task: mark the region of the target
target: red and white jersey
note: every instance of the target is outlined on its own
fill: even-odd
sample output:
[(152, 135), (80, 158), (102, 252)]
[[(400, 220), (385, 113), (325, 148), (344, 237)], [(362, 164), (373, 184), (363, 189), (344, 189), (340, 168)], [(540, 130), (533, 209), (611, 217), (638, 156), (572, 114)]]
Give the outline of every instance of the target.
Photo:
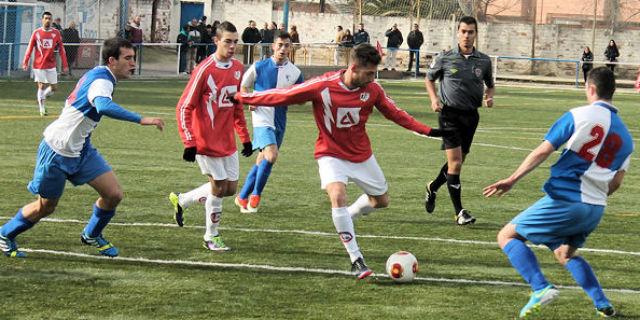
[(242, 104), (234, 104), (228, 99), (239, 92), (244, 66), (239, 60), (232, 59), (228, 62), (218, 61), (213, 54), (199, 64), (193, 71), (190, 79), (176, 107), (176, 116), (179, 132), (185, 147), (196, 147), (199, 154), (215, 157), (226, 157), (237, 151), (234, 128), (243, 143), (251, 141), (247, 128)]
[(33, 65), (33, 69), (49, 69), (56, 68), (55, 50), (58, 50), (63, 64), (64, 69), (68, 68), (67, 60), (60, 32), (54, 28), (45, 29), (42, 27), (37, 29), (33, 32), (23, 61), (23, 65), (28, 65), (31, 55), (35, 47), (35, 55)]
[(341, 78), (345, 70), (334, 71), (287, 89), (275, 89), (266, 91), (240, 94), (236, 95), (236, 99), (240, 102), (252, 105), (271, 106), (298, 104), (308, 101), (312, 102), (314, 115), (319, 131), (314, 153), (315, 159), (325, 156), (330, 156), (353, 162), (362, 162), (368, 159), (372, 154), (371, 144), (365, 129), (365, 125), (374, 106), (388, 119), (403, 127), (421, 134), (429, 134), (431, 128), (417, 121), (406, 112), (396, 106), (395, 102), (387, 96), (383, 89), (376, 81), (360, 88), (350, 89), (342, 82)]

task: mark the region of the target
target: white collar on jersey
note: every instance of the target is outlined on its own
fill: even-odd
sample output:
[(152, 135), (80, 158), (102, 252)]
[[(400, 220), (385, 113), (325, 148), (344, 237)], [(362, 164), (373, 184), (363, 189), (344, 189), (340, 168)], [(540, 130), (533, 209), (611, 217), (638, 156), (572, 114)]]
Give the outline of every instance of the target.
[(618, 111), (618, 109), (616, 107), (609, 103), (602, 100), (598, 100), (594, 102), (593, 101), (592, 105), (598, 105), (609, 109), (615, 113), (619, 112)]
[(117, 77), (115, 77), (115, 76), (108, 66), (100, 66), (100, 67), (104, 68), (109, 71), (109, 72), (115, 83), (119, 82), (118, 81)]
[(225, 62), (221, 61), (216, 58), (215, 53), (211, 55), (216, 64), (216, 67), (220, 69), (230, 69), (233, 64), (232, 62), (233, 58), (230, 58), (229, 61)]
[(274, 56), (272, 56), (271, 59), (277, 67), (283, 67), (285, 66), (290, 62), (288, 58), (287, 57), (283, 63), (279, 65), (276, 60)]

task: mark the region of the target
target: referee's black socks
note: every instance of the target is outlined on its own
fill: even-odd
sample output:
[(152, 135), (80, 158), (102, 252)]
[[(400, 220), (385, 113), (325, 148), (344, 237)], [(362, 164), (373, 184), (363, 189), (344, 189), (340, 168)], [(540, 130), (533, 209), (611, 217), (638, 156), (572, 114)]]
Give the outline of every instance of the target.
[(461, 185), (460, 178), (459, 174), (447, 174), (446, 178), (448, 190), (455, 210), (456, 215), (463, 209), (461, 201), (461, 192), (462, 190)]
[(437, 192), (437, 191), (441, 186), (447, 182), (448, 163), (445, 162), (438, 175), (431, 183), (429, 187), (432, 193), (433, 192)]

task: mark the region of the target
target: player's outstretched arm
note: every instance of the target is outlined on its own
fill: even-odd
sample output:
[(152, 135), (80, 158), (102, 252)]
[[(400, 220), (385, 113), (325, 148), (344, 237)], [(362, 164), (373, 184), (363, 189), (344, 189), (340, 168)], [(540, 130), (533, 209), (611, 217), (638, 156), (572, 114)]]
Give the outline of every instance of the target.
[(162, 131), (165, 125), (163, 120), (161, 118), (149, 117), (144, 117), (140, 120), (140, 124), (144, 126), (153, 125), (154, 127), (155, 125), (158, 130)]
[(247, 93), (237, 93), (231, 102), (245, 104), (265, 106), (285, 106), (297, 104), (301, 104), (305, 102), (314, 100), (320, 92), (322, 88), (322, 78), (315, 81), (310, 81), (285, 89), (273, 89), (259, 92)]
[(498, 181), (488, 186), (483, 189), (483, 195), (486, 197), (490, 197), (494, 195), (500, 196), (510, 190), (515, 184), (518, 181), (545, 161), (555, 150), (555, 148), (549, 141), (545, 140), (525, 158), (516, 171), (509, 177)]
[(29, 69), (29, 63), (33, 49), (36, 43), (36, 40), (35, 35), (36, 31), (34, 31), (31, 36), (28, 47), (25, 53), (25, 55), (23, 61), (23, 66), (22, 66), (25, 71)]

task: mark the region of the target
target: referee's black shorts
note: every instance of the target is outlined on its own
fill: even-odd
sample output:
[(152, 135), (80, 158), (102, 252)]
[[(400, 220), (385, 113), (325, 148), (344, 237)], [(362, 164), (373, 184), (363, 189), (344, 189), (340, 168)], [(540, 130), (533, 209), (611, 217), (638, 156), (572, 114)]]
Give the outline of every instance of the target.
[(451, 128), (457, 131), (455, 135), (448, 137), (443, 137), (442, 149), (445, 150), (460, 147), (463, 153), (469, 153), (471, 144), (477, 127), (479, 122), (479, 114), (477, 110), (461, 110), (444, 106), (439, 115), (439, 124), (440, 128), (445, 129)]

